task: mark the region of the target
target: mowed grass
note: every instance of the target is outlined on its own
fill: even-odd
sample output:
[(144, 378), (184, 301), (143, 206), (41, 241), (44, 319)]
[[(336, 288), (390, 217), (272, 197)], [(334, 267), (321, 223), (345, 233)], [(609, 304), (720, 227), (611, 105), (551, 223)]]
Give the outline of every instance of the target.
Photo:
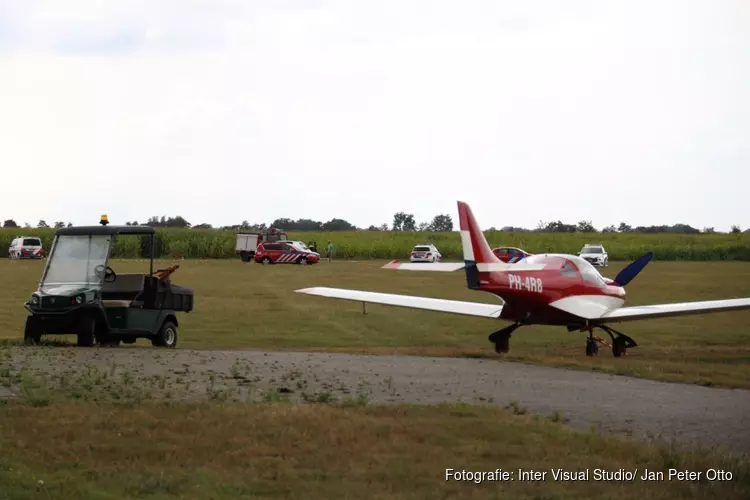
[[(71, 404), (37, 407), (9, 403), (0, 407), (0, 499), (65, 499), (188, 498), (192, 500), (250, 498), (339, 499), (530, 498), (747, 498), (750, 493), (750, 463), (747, 458), (722, 456), (713, 452), (681, 452), (663, 445), (641, 443), (567, 429), (563, 424), (499, 409), (451, 405), (432, 407), (340, 407), (328, 405), (255, 404), (143, 404), (138, 406)], [(446, 481), (446, 469), (475, 472), (502, 470), (513, 474), (514, 481)], [(641, 481), (645, 469), (667, 473), (672, 469), (702, 473), (699, 481)], [(594, 481), (596, 469), (613, 473), (623, 469), (638, 473), (635, 480)], [(554, 481), (551, 470), (589, 471), (590, 481)], [(547, 472), (544, 481), (520, 481), (518, 470)], [(731, 481), (707, 481), (707, 470), (720, 470), (731, 474)]]
[[(585, 334), (560, 327), (523, 327), (513, 334), (509, 356), (497, 356), (486, 337), (506, 322), (368, 304), (364, 315), (360, 303), (295, 294), (293, 290), (317, 285), (493, 303), (492, 296), (467, 289), (463, 272), (447, 273), (404, 272), (381, 269), (383, 261), (336, 261), (312, 266), (243, 264), (238, 260), (183, 260), (173, 282), (195, 289), (195, 312), (180, 315), (180, 348), (215, 349), (270, 349), (315, 350), (455, 356), (475, 356), (600, 371), (654, 379), (710, 385), (750, 388), (750, 311), (720, 313), (624, 323), (615, 327), (633, 337), (640, 345), (623, 358), (615, 359), (607, 348), (600, 349), (599, 357), (589, 358), (584, 354)], [(750, 263), (727, 261), (723, 262), (652, 262), (627, 288), (631, 305), (743, 297), (750, 297)], [(44, 263), (39, 261), (0, 261), (0, 273), (3, 284), (0, 294), (0, 338), (21, 338), (26, 314), (22, 304), (35, 289)], [(111, 265), (117, 272), (134, 272), (147, 269), (148, 261), (112, 261)], [(626, 263), (614, 263), (601, 272), (612, 278)], [(173, 262), (160, 261), (159, 268)], [(148, 340), (138, 344), (150, 346)]]

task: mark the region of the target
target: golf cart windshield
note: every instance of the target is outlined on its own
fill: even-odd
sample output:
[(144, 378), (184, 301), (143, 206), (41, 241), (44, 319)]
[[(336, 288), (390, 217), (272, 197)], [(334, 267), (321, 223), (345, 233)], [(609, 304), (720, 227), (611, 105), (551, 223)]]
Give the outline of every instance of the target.
[(55, 241), (52, 253), (49, 257), (46, 270), (40, 287), (63, 285), (89, 285), (102, 283), (111, 239), (110, 235), (59, 235)]
[(587, 254), (599, 254), (603, 253), (601, 247), (593, 246), (585, 246), (582, 251), (582, 253)]

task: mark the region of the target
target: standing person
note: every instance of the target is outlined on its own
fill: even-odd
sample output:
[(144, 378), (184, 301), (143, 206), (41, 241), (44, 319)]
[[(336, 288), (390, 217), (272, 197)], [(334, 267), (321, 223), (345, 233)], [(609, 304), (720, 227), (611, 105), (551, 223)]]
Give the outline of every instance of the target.
[(327, 257), (329, 262), (332, 262), (333, 246), (333, 245), (330, 239), (328, 242), (327, 251)]

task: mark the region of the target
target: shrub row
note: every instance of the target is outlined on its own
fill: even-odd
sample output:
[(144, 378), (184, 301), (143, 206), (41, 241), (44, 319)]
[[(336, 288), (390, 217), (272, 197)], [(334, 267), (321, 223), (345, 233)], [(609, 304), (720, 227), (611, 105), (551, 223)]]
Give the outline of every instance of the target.
[[(512, 246), (522, 248), (532, 253), (552, 252), (576, 254), (585, 243), (599, 242), (605, 245), (611, 260), (633, 260), (647, 251), (652, 251), (656, 260), (737, 260), (750, 261), (750, 234), (641, 234), (519, 233), (486, 232), (486, 237), (491, 246)], [(406, 259), (413, 246), (422, 243), (434, 243), (446, 259), (461, 259), (462, 254), (459, 233), (353, 231), (349, 232), (316, 232), (290, 233), (290, 239), (317, 241), (322, 254), (329, 239), (334, 243), (336, 257), (351, 259)], [(235, 258), (235, 232), (214, 230), (164, 229), (157, 231), (156, 256), (168, 258)], [(0, 257), (6, 257), (11, 240), (18, 236), (41, 236), (46, 251), (50, 249), (54, 234), (54, 229), (14, 229), (0, 228)], [(125, 258), (144, 257), (147, 246), (138, 237), (126, 236), (118, 239), (113, 252), (113, 257)]]

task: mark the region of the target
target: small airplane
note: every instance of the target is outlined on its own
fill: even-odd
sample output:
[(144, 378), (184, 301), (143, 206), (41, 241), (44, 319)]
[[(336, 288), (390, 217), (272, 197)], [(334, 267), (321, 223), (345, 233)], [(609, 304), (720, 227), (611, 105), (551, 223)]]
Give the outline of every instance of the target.
[[(604, 277), (588, 262), (578, 256), (552, 253), (530, 255), (515, 263), (504, 263), (493, 253), (467, 204), (459, 200), (458, 209), (464, 263), (430, 263), (416, 264), (393, 261), (382, 267), (388, 269), (447, 272), (465, 269), (468, 288), (489, 293), (503, 301), (501, 305), (323, 287), (299, 289), (298, 293), (362, 302), (389, 305), (511, 321), (511, 325), (494, 332), (489, 337), (497, 353), (508, 353), (511, 334), (518, 328), (525, 325), (553, 325), (567, 327), (568, 331), (588, 332), (586, 356), (598, 354), (598, 343), (611, 347), (614, 357), (626, 355), (626, 350), (638, 346), (633, 339), (609, 326), (611, 323), (656, 318), (744, 309), (750, 309), (750, 298), (745, 298), (624, 307), (626, 293), (624, 288), (652, 259), (653, 253), (647, 253), (624, 268), (613, 280)], [(595, 328), (600, 328), (611, 337), (611, 344), (592, 334)]]

